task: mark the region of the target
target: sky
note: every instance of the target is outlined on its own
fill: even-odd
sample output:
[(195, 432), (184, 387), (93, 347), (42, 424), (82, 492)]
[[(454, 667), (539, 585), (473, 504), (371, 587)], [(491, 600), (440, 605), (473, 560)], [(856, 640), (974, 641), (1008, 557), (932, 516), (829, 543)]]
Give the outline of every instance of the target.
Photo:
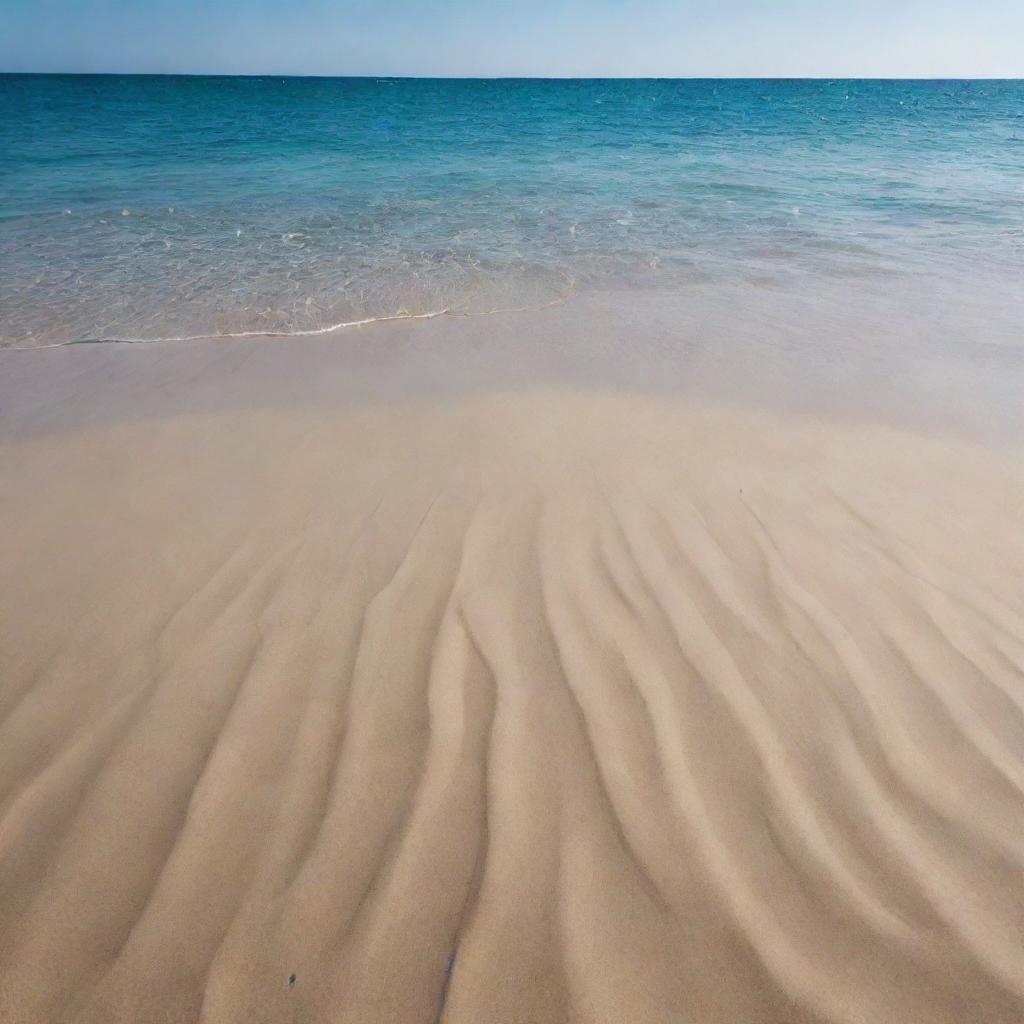
[(0, 71), (126, 72), (406, 76), (651, 77), (817, 76), (838, 77), (1024, 77), (1024, 0), (0, 0)]

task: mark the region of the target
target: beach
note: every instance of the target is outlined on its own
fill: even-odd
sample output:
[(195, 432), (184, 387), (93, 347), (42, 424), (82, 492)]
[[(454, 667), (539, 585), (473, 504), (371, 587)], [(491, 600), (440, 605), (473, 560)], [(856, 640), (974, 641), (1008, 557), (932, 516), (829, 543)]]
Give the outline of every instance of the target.
[[(503, 79), (0, 73), (0, 1024), (1017, 1024), (1024, 1019), (1024, 193), (1021, 80), (593, 78)], [(160, 50), (188, 38), (217, 52), (227, 21), (197, 32), (169, 8), (165, 27), (143, 33)], [(452, 24), (424, 10), (394, 18), (423, 38)], [(94, 18), (109, 49), (132, 17)], [(26, 15), (56, 40), (74, 19)], [(344, 28), (359, 50), (393, 34), (359, 29)], [(232, 28), (231, 59), (256, 59)]]
[(1018, 451), (947, 430), (676, 391), (633, 378), (563, 371), (557, 343), (489, 351), (487, 338), (545, 333), (529, 316), (381, 324), (324, 338), (70, 347), (0, 356), (0, 1019), (11, 1024), (178, 1022), (597, 1022), (1011, 1024), (1024, 1012), (1022, 752), (1024, 748), (1024, 468)]

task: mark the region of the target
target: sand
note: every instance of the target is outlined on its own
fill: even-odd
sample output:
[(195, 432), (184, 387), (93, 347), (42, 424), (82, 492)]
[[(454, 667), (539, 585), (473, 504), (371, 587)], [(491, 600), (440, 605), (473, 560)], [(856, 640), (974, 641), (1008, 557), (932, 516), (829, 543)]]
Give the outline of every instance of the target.
[(274, 379), (249, 380), (242, 350), (200, 346), (173, 357), (202, 368), (204, 408), (168, 397), (164, 357), (102, 350), (7, 355), (0, 470), (0, 1019), (7, 1024), (370, 1022), (689, 1024), (1017, 1024), (1024, 1013), (1024, 469), (1019, 458), (893, 429), (601, 390), (522, 388), (437, 397), (301, 402), (281, 383), (279, 401), (243, 407), (208, 390), (274, 392)]

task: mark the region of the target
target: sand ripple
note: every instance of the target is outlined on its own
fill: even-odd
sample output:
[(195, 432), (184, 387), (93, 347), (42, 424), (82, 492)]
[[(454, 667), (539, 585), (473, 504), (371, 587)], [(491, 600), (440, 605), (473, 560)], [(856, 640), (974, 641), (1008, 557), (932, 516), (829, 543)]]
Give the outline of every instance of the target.
[(821, 425), (637, 399), (539, 394), (336, 412), (225, 413), (117, 425), (0, 444), (4, 524), (0, 560), (0, 1019), (11, 1024), (145, 1022), (594, 1022), (1016, 1024), (1024, 1012), (1024, 475), (1013, 463), (967, 448), (881, 430)]

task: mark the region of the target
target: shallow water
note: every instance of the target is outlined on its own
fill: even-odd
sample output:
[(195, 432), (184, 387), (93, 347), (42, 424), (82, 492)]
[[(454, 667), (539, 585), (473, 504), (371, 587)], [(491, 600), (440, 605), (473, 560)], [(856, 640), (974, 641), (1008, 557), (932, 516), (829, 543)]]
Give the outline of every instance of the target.
[(539, 305), (588, 292), (654, 288), (696, 297), (715, 288), (845, 297), (825, 318), (868, 304), (903, 312), (912, 331), (920, 310), (938, 301), (969, 339), (1002, 348), (1020, 345), (1024, 254), (1024, 82), (712, 81), (461, 81), (7, 75), (0, 85), (0, 345), (19, 346), (114, 338), (147, 340), (256, 331), (301, 333), (364, 318), (447, 309), (474, 312)]

